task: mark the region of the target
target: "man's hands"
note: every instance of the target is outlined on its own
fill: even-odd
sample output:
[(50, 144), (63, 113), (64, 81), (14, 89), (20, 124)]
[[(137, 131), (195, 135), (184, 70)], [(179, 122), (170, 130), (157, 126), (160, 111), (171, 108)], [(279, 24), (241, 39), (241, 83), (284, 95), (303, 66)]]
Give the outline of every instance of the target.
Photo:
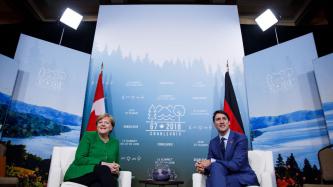
[(120, 165), (114, 162), (112, 163), (102, 162), (101, 165), (104, 165), (108, 166), (111, 172), (111, 173), (116, 174), (118, 175), (119, 173)]
[(204, 172), (205, 168), (209, 167), (211, 163), (211, 160), (199, 160), (201, 161), (197, 161), (195, 164), (196, 170), (198, 173), (204, 174)]

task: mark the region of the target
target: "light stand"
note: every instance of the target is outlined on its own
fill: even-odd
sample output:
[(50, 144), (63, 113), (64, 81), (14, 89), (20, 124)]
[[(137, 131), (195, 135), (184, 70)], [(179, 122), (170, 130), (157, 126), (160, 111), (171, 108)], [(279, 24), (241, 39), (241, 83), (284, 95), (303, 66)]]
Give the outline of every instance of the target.
[(277, 31), (277, 28), (278, 27), (274, 26), (275, 35), (276, 37), (277, 44), (278, 46), (279, 42)]
[[(66, 8), (66, 9), (63, 13), (61, 17), (60, 22), (61, 22), (70, 27), (76, 30), (77, 29), (79, 25), (82, 20), (83, 16), (81, 15), (69, 8)], [(62, 31), (60, 39), (59, 44), (60, 46), (63, 38), (63, 36), (65, 29), (65, 25), (62, 30)]]
[(270, 9), (268, 9), (265, 11), (255, 19), (255, 21), (262, 30), (263, 32), (272, 26), (275, 25), (274, 28), (275, 35), (277, 43), (278, 45), (279, 43), (279, 41), (277, 32), (277, 28), (275, 24), (279, 21)]
[(60, 46), (62, 41), (62, 40), (65, 28), (66, 27), (63, 27), (60, 39), (59, 44)]

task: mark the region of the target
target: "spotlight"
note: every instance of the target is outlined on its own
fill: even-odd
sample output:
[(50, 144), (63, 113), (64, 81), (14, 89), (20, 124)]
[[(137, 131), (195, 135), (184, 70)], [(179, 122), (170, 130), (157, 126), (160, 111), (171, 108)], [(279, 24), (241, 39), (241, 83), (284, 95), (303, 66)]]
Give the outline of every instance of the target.
[(259, 16), (255, 19), (256, 22), (262, 30), (263, 31), (267, 30), (269, 28), (273, 25), (277, 23), (278, 21), (274, 14), (273, 13), (270, 9), (268, 9)]
[[(78, 27), (83, 17), (82, 15), (81, 15), (69, 8), (66, 8), (66, 9), (62, 15), (60, 21), (61, 22), (70, 27), (76, 30)], [(59, 43), (60, 46), (61, 44), (62, 40), (65, 28), (66, 27), (63, 27)]]
[(70, 27), (76, 30), (81, 21), (83, 17), (82, 15), (81, 15), (69, 8), (66, 8), (66, 9), (61, 17), (60, 21)]

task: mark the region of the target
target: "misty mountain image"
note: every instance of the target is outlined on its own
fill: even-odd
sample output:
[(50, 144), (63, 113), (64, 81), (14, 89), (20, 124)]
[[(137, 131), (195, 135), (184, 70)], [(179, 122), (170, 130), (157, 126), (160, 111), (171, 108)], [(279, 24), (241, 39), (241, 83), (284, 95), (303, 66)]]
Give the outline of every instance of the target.
[(253, 117), (249, 120), (252, 126), (252, 130), (255, 130), (264, 128), (272, 126), (287, 124), (289, 123), (302, 121), (314, 119), (319, 118), (323, 116), (323, 110), (322, 111), (321, 109), (312, 111), (306, 110), (302, 110), (277, 116), (269, 116)]

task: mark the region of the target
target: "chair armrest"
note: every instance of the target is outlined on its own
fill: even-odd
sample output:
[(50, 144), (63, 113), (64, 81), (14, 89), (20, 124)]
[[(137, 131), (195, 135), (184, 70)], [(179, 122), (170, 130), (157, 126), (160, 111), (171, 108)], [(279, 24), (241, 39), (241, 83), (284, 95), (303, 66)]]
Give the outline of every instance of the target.
[(61, 178), (62, 180), (62, 175), (61, 168), (57, 167), (52, 167), (48, 176), (48, 180), (47, 187), (58, 187), (60, 186), (62, 181)]
[(120, 171), (118, 179), (119, 187), (131, 187), (132, 177), (132, 172), (128, 171)]
[(193, 182), (192, 187), (206, 187), (206, 176), (203, 175), (199, 173), (193, 173), (192, 176), (192, 180)]
[(277, 186), (273, 184), (276, 184), (274, 180), (273, 182), (273, 177), (271, 172), (264, 171), (266, 172), (261, 173), (261, 181), (260, 186), (263, 187), (275, 187)]

